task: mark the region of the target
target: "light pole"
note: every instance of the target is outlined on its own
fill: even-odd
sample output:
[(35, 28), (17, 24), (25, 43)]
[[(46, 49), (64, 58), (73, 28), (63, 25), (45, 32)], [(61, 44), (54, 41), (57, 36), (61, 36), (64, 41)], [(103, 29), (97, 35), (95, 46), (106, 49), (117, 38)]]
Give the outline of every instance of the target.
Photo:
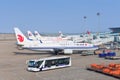
[(98, 29), (100, 30), (101, 29), (100, 20), (100, 13), (99, 12), (97, 13), (98, 19)]
[(86, 21), (87, 17), (85, 16), (83, 17), (84, 21), (83, 27), (85, 28), (86, 24)]

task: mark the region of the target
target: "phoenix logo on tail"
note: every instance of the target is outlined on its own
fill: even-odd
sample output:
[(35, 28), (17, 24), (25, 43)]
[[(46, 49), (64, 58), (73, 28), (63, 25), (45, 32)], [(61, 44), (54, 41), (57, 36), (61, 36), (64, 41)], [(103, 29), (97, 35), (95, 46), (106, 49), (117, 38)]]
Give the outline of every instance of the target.
[(22, 37), (22, 36), (18, 34), (17, 37), (18, 35), (18, 39), (21, 43), (22, 42), (24, 41), (24, 37)]

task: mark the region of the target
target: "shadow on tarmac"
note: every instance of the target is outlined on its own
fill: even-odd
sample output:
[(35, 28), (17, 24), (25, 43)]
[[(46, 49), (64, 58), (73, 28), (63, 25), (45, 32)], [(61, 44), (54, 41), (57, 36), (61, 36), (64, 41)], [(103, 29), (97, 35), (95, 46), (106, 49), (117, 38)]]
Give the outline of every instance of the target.
[(48, 54), (55, 55), (51, 52), (12, 52), (16, 55), (43, 55)]

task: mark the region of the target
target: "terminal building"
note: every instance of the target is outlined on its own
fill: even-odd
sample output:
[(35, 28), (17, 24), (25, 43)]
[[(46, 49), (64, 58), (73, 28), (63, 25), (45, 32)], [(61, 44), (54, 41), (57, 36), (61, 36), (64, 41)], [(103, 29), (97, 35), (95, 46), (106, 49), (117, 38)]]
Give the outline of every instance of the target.
[(120, 33), (120, 27), (116, 27), (112, 28), (108, 28), (113, 32), (111, 33)]

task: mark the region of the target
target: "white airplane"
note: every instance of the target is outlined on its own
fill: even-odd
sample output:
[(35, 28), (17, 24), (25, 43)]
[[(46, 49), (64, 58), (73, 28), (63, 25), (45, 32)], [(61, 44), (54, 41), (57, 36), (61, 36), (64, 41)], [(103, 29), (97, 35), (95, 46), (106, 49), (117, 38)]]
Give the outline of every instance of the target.
[(18, 48), (22, 49), (22, 46), (30, 44), (29, 45), (29, 46), (32, 45), (36, 45), (40, 43), (40, 41), (27, 39), (24, 35), (18, 28), (14, 28), (15, 33), (17, 41)]
[(35, 38), (38, 40), (43, 40), (41, 41), (46, 43), (47, 42), (57, 42), (64, 41), (68, 41), (67, 38), (64, 38), (62, 33), (60, 31), (59, 33), (60, 35), (55, 37), (47, 36), (42, 36), (37, 32), (39, 31), (34, 31)]
[(89, 42), (95, 45), (99, 45), (97, 46), (107, 43), (115, 41), (114, 40), (114, 36), (108, 36), (110, 35), (106, 36), (104, 33), (104, 35), (100, 36), (102, 35), (93, 35), (93, 40), (92, 38)]
[(39, 31), (34, 31), (34, 34), (37, 39), (37, 40), (41, 40), (42, 38), (42, 36), (37, 32)]
[(72, 54), (73, 52), (73, 50), (85, 51), (88, 50), (94, 50), (98, 49), (98, 47), (93, 45), (94, 44), (84, 43), (77, 43), (69, 42), (65, 41), (67, 42), (55, 43), (44, 43), (40, 40), (39, 42), (39, 40), (35, 40), (34, 42), (34, 40), (30, 40), (26, 38), (22, 32), (17, 28), (14, 28), (16, 36), (16, 37), (18, 44), (19, 45), (23, 45), (21, 47), (24, 49), (36, 50), (37, 51), (54, 51), (56, 54), (62, 51), (65, 53), (63, 54)]
[(37, 40), (37, 38), (33, 35), (31, 31), (27, 31), (28, 38), (31, 40)]
[(59, 30), (59, 36), (54, 37), (46, 36), (42, 36), (37, 32), (39, 31), (34, 31), (34, 34), (37, 39), (38, 40), (42, 40), (44, 42), (62, 42), (66, 41), (64, 42), (69, 41), (69, 42), (72, 41), (76, 43), (84, 41), (84, 39), (79, 37), (81, 36), (79, 35), (67, 35), (67, 36), (62, 34), (61, 30), (60, 32)]

